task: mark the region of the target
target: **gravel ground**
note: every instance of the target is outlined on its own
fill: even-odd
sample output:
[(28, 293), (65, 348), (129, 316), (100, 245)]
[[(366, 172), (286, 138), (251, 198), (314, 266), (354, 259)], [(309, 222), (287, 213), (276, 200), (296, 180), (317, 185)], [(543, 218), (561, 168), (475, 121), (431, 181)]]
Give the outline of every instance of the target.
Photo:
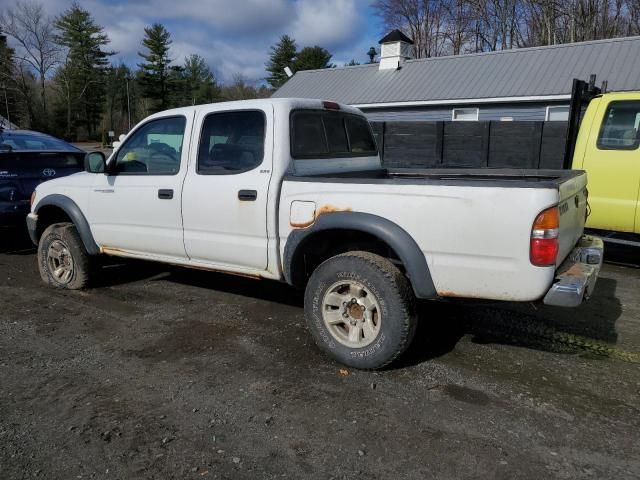
[(137, 262), (111, 263), (103, 267), (97, 287), (83, 292), (54, 291), (40, 284), (33, 249), (14, 233), (0, 232), (0, 478), (5, 479), (262, 478), (441, 478), (551, 478), (636, 479), (640, 477), (640, 261), (639, 251), (611, 251), (592, 300), (578, 309), (562, 310), (521, 305), (463, 303), (422, 305), (420, 332), (413, 348), (400, 366), (378, 373), (347, 370), (320, 355), (304, 326), (301, 294), (284, 285)]

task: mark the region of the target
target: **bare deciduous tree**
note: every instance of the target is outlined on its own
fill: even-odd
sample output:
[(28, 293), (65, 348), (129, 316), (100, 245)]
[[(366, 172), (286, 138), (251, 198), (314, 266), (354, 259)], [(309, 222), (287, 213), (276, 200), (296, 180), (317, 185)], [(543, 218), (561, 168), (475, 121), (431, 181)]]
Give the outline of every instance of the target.
[(14, 8), (8, 8), (0, 17), (0, 26), (7, 35), (13, 38), (17, 45), (15, 56), (23, 65), (27, 64), (35, 72), (38, 77), (40, 88), (40, 104), (42, 109), (43, 119), (47, 119), (47, 104), (45, 88), (46, 79), (58, 61), (58, 55), (61, 49), (54, 41), (54, 28), (53, 19), (46, 14), (42, 4), (31, 1), (25, 0), (16, 3)]
[(372, 6), (383, 21), (386, 30), (399, 28), (414, 40), (416, 58), (507, 49), (521, 47), (559, 44), (640, 34), (640, 0), (377, 0)]
[(446, 43), (445, 20), (446, 15), (445, 2), (430, 0), (376, 0), (373, 5), (376, 12), (381, 18), (386, 28), (390, 30), (398, 28), (414, 40), (414, 53), (416, 58), (424, 58), (446, 54)]

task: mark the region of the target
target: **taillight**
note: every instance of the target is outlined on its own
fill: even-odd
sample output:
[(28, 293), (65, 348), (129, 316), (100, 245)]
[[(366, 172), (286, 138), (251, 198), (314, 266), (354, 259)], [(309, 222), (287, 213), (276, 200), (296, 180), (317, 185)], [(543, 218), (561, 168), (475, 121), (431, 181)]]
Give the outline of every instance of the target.
[(538, 266), (548, 266), (555, 265), (559, 249), (558, 232), (559, 234), (559, 211), (558, 207), (552, 207), (541, 212), (536, 218), (532, 227), (530, 245), (530, 260), (533, 265)]

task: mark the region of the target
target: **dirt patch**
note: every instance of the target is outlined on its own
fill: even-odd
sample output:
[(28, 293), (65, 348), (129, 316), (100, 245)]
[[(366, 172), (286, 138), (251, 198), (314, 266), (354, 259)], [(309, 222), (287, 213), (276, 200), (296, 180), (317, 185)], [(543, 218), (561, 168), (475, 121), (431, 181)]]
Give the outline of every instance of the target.
[(120, 260), (104, 267), (99, 287), (80, 293), (53, 291), (40, 284), (32, 248), (5, 241), (0, 258), (0, 463), (3, 479), (136, 478), (163, 479), (388, 478), (553, 478), (636, 479), (640, 477), (640, 372), (637, 364), (617, 353), (635, 354), (640, 350), (640, 271), (631, 260), (605, 265), (593, 299), (583, 307), (568, 310), (476, 302), (422, 303), (418, 338), (403, 363), (381, 373), (349, 370), (326, 359), (314, 346), (304, 324), (301, 293), (281, 284)]
[(176, 324), (171, 332), (163, 336), (155, 344), (130, 352), (140, 358), (148, 358), (156, 360), (166, 360), (180, 358), (205, 352), (209, 352), (213, 355), (220, 340), (226, 340), (230, 336), (236, 336), (240, 330), (239, 326), (235, 325), (213, 324), (195, 320), (185, 320)]

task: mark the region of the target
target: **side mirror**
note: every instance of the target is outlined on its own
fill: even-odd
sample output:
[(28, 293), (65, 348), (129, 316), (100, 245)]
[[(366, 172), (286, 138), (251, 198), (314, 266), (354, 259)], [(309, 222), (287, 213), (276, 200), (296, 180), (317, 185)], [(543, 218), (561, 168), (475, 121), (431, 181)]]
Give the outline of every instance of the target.
[(91, 173), (105, 173), (106, 169), (106, 158), (103, 152), (96, 151), (86, 154), (84, 162), (85, 171)]

